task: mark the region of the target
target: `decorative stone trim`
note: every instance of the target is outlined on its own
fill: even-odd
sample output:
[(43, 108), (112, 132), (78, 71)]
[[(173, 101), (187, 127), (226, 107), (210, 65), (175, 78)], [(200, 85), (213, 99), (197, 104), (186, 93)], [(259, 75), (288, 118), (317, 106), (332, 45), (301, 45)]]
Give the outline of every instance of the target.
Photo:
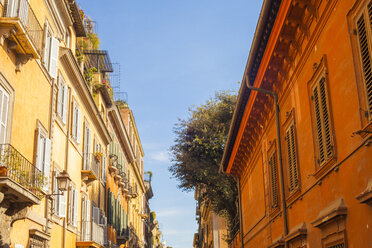
[(322, 228), (324, 224), (325, 224), (337, 218), (337, 217), (346, 216), (347, 214), (347, 208), (344, 202), (343, 198), (339, 198), (322, 210), (320, 212), (316, 220), (313, 221), (312, 224), (315, 227)]
[(271, 245), (268, 246), (268, 248), (284, 248), (285, 242), (283, 236), (284, 235), (280, 235), (280, 236), (273, 240)]
[(44, 232), (36, 229), (30, 229), (29, 232), (30, 236), (33, 235), (45, 240), (48, 240), (49, 241), (51, 236), (50, 235), (50, 234)]
[(362, 204), (364, 203), (372, 205), (372, 179), (368, 182), (367, 186), (364, 191), (357, 196), (356, 197), (357, 200)]
[(297, 238), (305, 237), (307, 236), (307, 232), (306, 223), (304, 222), (300, 224), (291, 229), (289, 233), (284, 239), (287, 242), (289, 242)]

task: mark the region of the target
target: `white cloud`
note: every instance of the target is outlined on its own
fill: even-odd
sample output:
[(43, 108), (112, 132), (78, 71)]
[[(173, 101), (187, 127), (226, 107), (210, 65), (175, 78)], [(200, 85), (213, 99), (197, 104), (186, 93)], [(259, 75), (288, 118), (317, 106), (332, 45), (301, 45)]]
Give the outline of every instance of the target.
[(164, 151), (160, 151), (156, 152), (153, 152), (149, 154), (149, 158), (159, 162), (167, 162), (171, 161), (169, 159), (168, 153)]
[(156, 214), (157, 217), (165, 217), (176, 216), (180, 216), (184, 211), (183, 209), (179, 208), (175, 208), (173, 209), (168, 209), (157, 211)]

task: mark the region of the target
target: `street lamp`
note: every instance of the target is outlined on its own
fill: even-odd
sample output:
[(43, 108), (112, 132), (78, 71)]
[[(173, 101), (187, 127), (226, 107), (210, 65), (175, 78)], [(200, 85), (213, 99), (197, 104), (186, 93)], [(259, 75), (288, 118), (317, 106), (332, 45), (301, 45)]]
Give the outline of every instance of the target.
[(59, 191), (67, 191), (69, 187), (70, 182), (71, 180), (67, 172), (65, 170), (56, 177), (57, 180), (57, 183)]
[(47, 196), (62, 195), (63, 195), (64, 191), (68, 191), (69, 185), (71, 180), (67, 172), (65, 171), (63, 171), (56, 177), (58, 189), (58, 190), (62, 192), (60, 193), (47, 194)]

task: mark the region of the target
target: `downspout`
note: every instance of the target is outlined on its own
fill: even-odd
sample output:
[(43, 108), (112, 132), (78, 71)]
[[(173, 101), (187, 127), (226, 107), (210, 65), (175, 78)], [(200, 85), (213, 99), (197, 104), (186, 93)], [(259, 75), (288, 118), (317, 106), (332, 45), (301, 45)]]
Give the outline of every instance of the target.
[[(65, 162), (64, 169), (67, 173), (68, 169), (68, 158), (69, 152), (68, 148), (69, 143), (70, 129), (71, 114), (69, 114), (71, 110), (71, 89), (72, 88), (68, 87), (68, 99), (67, 118), (67, 124), (66, 145), (66, 149)], [(65, 248), (66, 227), (66, 217), (64, 217), (63, 220), (63, 232), (62, 247)], [(66, 193), (67, 195), (67, 191), (63, 193)]]
[[(257, 91), (264, 94), (271, 95), (274, 99), (275, 110), (276, 122), (277, 142), (278, 152), (278, 158), (280, 182), (280, 187), (282, 196), (281, 200), (283, 212), (284, 237), (288, 235), (287, 211), (286, 206), (286, 199), (285, 194), (284, 179), (283, 170), (282, 157), (280, 129), (280, 113), (277, 94), (275, 92), (255, 87), (250, 84), (249, 79), (247, 79), (247, 83), (246, 84), (249, 90)], [(285, 243), (285, 247), (287, 247), (287, 243)]]
[[(51, 141), (52, 137), (52, 132), (54, 117), (53, 119), (54, 101), (54, 81), (53, 79), (51, 90), (51, 98), (50, 111), (50, 115), (49, 132), (49, 138)], [(48, 233), (49, 219), (49, 199), (50, 198), (46, 197), (46, 204), (45, 202), (46, 208), (46, 217), (45, 215), (46, 221), (44, 233)]]

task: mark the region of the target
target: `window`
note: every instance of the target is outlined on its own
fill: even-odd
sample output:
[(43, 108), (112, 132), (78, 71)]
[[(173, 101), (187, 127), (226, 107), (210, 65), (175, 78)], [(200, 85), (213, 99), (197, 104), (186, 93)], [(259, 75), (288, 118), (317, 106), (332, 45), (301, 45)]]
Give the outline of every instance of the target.
[(53, 194), (59, 194), (63, 193), (63, 195), (55, 195), (54, 198), (53, 204), (54, 212), (57, 216), (62, 217), (66, 217), (66, 210), (67, 196), (67, 192), (63, 192), (58, 190), (58, 186), (56, 178), (57, 177), (59, 173), (58, 171), (54, 171), (53, 176)]
[(83, 161), (83, 170), (89, 170), (90, 166), (90, 154), (91, 132), (88, 125), (87, 121), (85, 121), (84, 134), (84, 145), (83, 150), (84, 154)]
[(107, 157), (105, 152), (103, 153), (102, 162), (102, 178), (105, 183), (107, 179)]
[(70, 48), (70, 31), (68, 30), (66, 30), (65, 37), (65, 43), (67, 48)]
[(297, 165), (298, 161), (297, 156), (297, 150), (295, 132), (295, 128), (293, 123), (287, 128), (285, 137), (286, 143), (287, 159), (288, 169), (289, 191), (291, 193), (295, 191), (299, 186), (298, 166)]
[(278, 173), (277, 162), (276, 151), (274, 150), (271, 154), (269, 158), (270, 179), (271, 187), (271, 207), (274, 209), (279, 207), (279, 196), (278, 177)]
[(318, 67), (315, 79), (312, 83), (311, 90), (311, 98), (313, 118), (314, 127), (315, 145), (317, 161), (318, 166), (321, 167), (333, 158), (335, 153), (332, 128), (331, 123), (330, 105), (329, 104), (327, 84), (326, 71), (325, 72), (324, 62), (325, 58), (322, 59), (322, 65)]
[(77, 225), (78, 206), (78, 192), (75, 188), (74, 186), (70, 186), (69, 194), (69, 198), (68, 209), (69, 210), (68, 215), (68, 223), (76, 227)]
[(58, 89), (57, 102), (57, 114), (62, 120), (64, 124), (66, 124), (67, 118), (67, 114), (68, 88), (62, 75), (59, 75)]
[(8, 113), (9, 99), (9, 95), (1, 85), (0, 88), (0, 144), (5, 144), (6, 142), (7, 131)]
[(372, 28), (372, 1), (368, 1), (362, 8), (359, 14), (355, 20), (355, 25), (357, 37), (358, 49), (359, 61), (361, 69), (361, 79), (363, 87), (363, 93), (365, 101), (365, 115), (370, 122), (372, 119), (372, 57), (372, 50), (371, 52), (372, 44), (371, 32)]
[(28, 247), (33, 248), (44, 248), (45, 246), (45, 242), (43, 241), (46, 241), (42, 238), (36, 235), (30, 235), (30, 246)]
[(52, 36), (52, 31), (48, 22), (48, 20), (45, 24), (44, 37), (44, 51), (43, 58), (44, 64), (49, 73), (52, 78), (57, 78), (58, 64), (59, 42), (60, 41)]
[(327, 246), (327, 248), (344, 248), (345, 247), (344, 243), (338, 243), (340, 244), (330, 245), (332, 246)]
[(73, 101), (72, 116), (72, 137), (77, 141), (75, 142), (80, 143), (81, 122), (81, 112), (76, 102), (77, 101)]
[(88, 199), (86, 195), (83, 196), (82, 205), (82, 224), (81, 229), (82, 229), (81, 233), (83, 241), (84, 240), (90, 240), (91, 236), (91, 203)]
[(37, 143), (36, 164), (36, 168), (40, 170), (43, 174), (45, 178), (45, 183), (43, 189), (44, 193), (49, 191), (49, 180), (50, 172), (51, 150), (51, 140), (47, 138), (46, 133), (40, 126), (37, 131)]

